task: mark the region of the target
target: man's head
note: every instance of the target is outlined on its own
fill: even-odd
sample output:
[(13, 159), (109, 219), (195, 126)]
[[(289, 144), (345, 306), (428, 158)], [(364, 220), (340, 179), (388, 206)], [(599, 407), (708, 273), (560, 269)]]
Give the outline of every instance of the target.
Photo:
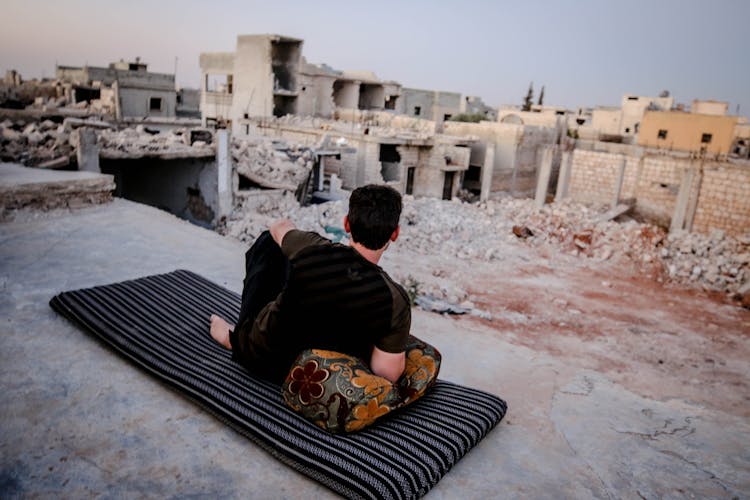
[(396, 190), (387, 186), (379, 185), (368, 185), (355, 189), (352, 193), (349, 200), (349, 212), (347, 218), (347, 230), (351, 232), (352, 240), (371, 250), (378, 250), (386, 246), (389, 241), (395, 241), (398, 234), (398, 223), (402, 207), (401, 196)]

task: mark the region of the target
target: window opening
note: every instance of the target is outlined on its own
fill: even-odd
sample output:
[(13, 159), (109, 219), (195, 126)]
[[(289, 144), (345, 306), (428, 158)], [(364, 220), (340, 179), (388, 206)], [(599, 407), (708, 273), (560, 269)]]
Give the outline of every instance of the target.
[(380, 144), (379, 159), (381, 163), (381, 173), (383, 180), (387, 182), (400, 180), (400, 165), (401, 157), (397, 150), (397, 146), (393, 144)]
[(225, 93), (230, 94), (232, 93), (232, 75), (222, 74), (206, 74), (205, 81), (207, 92)]
[(405, 193), (410, 195), (413, 194), (414, 180), (416, 167), (408, 167), (407, 172), (407, 179)]
[(443, 191), (442, 200), (451, 200), (452, 196), (453, 180), (454, 180), (455, 172), (453, 171), (446, 171), (445, 174), (444, 184)]

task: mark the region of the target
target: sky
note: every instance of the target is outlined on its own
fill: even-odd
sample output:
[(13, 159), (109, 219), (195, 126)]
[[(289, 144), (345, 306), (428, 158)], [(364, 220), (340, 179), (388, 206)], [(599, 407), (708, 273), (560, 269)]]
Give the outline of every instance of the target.
[(730, 112), (750, 117), (750, 38), (746, 21), (750, 18), (750, 0), (535, 0), (389, 1), (286, 1), (100, 0), (1, 0), (0, 5), (0, 70), (17, 69), (25, 79), (54, 76), (55, 64), (104, 66), (120, 59), (132, 60), (138, 55), (154, 72), (176, 73), (178, 86), (198, 88), (200, 75), (199, 60), (200, 52), (232, 52), (239, 34), (275, 33), (304, 39), (303, 54), (309, 62), (326, 64), (340, 70), (371, 70), (383, 79), (399, 81), (403, 86), (479, 95), (488, 105), (521, 104), (531, 81), (536, 95), (545, 86), (544, 104), (570, 107), (618, 106), (624, 94), (655, 96), (667, 89), (678, 103), (690, 104), (695, 98), (728, 101)]

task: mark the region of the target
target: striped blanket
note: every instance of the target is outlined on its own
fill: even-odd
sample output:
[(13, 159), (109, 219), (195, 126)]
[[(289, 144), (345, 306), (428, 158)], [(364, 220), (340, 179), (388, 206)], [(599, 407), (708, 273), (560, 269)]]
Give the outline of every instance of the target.
[(208, 332), (208, 316), (213, 312), (227, 318), (237, 318), (240, 300), (239, 296), (189, 271), (177, 271), (109, 285), (60, 293), (49, 302), (52, 307), (104, 341), (118, 353), (196, 402), (281, 461), (345, 497), (354, 498), (417, 498), (423, 495), (504, 417), (506, 403), (494, 395), (440, 380), (422, 399), (363, 431), (348, 435), (332, 435), (312, 425), (284, 404), (279, 386), (253, 377), (231, 359), (231, 354), (212, 340)]

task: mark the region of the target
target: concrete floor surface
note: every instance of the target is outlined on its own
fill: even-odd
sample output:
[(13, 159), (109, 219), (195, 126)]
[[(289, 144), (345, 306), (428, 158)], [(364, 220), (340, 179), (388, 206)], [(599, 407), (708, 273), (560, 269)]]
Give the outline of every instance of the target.
[[(334, 497), (329, 490), (288, 468), (202, 410), (125, 361), (51, 310), (47, 303), (55, 293), (185, 268), (240, 292), (245, 246), (152, 208), (117, 199), (110, 204), (71, 211), (19, 214), (16, 219), (0, 224), (0, 280), (2, 284), (0, 350), (0, 497), (178, 497), (195, 496), (260, 498)], [(506, 399), (510, 407), (505, 420), (439, 482), (427, 498), (730, 498), (750, 496), (750, 426), (746, 419), (680, 400), (654, 401), (630, 392), (595, 371), (579, 369), (552, 356), (504, 341), (487, 326), (415, 310), (412, 332), (439, 347), (444, 357), (441, 378), (488, 390)]]

